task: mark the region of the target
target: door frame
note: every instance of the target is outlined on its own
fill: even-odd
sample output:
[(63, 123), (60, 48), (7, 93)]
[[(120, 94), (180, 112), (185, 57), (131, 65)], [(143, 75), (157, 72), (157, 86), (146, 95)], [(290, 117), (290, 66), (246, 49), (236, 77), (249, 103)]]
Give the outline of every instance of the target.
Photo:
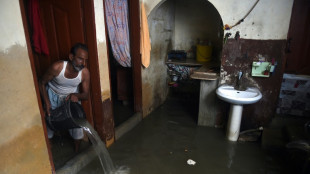
[[(130, 47), (131, 60), (132, 66), (133, 91), (134, 103), (134, 113), (138, 112), (142, 113), (142, 83), (141, 70), (142, 62), (141, 64), (140, 43), (140, 4), (139, 0), (128, 0), (129, 22)], [(108, 45), (109, 47), (108, 38), (108, 30), (106, 20), (106, 16), (104, 12), (105, 24), (105, 33), (106, 37), (107, 53), (109, 69), (110, 84), (110, 88), (112, 88), (111, 84), (110, 59)], [(105, 0), (103, 0), (103, 7), (105, 11)], [(114, 112), (113, 114), (113, 119), (114, 117)]]
[[(98, 127), (103, 127), (103, 122), (96, 122), (96, 120), (102, 120), (103, 115), (104, 115), (102, 107), (101, 90), (99, 72), (99, 68), (97, 47), (96, 34), (95, 21), (94, 4), (93, 0), (82, 0), (83, 4), (82, 8), (84, 19), (85, 42), (88, 46), (89, 53), (89, 57), (93, 58), (88, 60), (90, 75), (91, 83), (90, 81), (91, 96), (90, 100), (92, 101), (93, 108), (97, 108), (92, 110), (95, 129)], [(41, 98), (40, 96), (38, 80), (34, 58), (34, 53), (32, 48), (30, 36), (28, 28), (29, 28), (25, 4), (25, 0), (19, 0), (22, 19), (24, 29), (25, 33), (26, 42), (28, 50), (28, 54), (30, 61), (31, 68), (33, 77), (35, 90), (36, 92), (38, 104), (41, 116), (41, 119), (44, 130), (45, 139), (48, 151), (49, 158), (51, 167), (52, 167), (52, 172), (55, 173), (55, 167), (53, 161), (52, 153), (50, 147), (46, 129), (46, 123), (44, 117), (44, 111)]]
[(134, 112), (141, 112), (142, 114), (142, 82), (141, 71), (142, 65), (141, 61), (140, 44), (140, 4), (139, 0), (130, 0), (129, 5), (129, 23), (130, 41), (131, 47), (130, 45), (130, 50), (132, 58), (133, 79), (133, 83), (134, 103)]

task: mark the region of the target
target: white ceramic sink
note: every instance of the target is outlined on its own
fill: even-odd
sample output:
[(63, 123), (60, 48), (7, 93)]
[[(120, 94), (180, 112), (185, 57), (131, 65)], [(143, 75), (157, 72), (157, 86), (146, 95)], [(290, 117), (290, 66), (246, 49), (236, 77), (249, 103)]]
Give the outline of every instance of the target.
[(228, 125), (227, 130), (227, 136), (228, 140), (232, 141), (236, 141), (238, 140), (241, 122), (243, 107), (244, 104), (251, 104), (255, 103), (261, 99), (262, 95), (260, 91), (256, 88), (247, 88), (245, 91), (235, 90), (233, 86), (225, 85), (221, 85), (223, 86), (218, 87), (216, 91), (216, 93), (220, 99), (221, 99), (231, 104), (229, 115)]
[(260, 91), (256, 88), (248, 88), (244, 91), (235, 90), (233, 86), (225, 85), (223, 85), (217, 88), (216, 93), (217, 94), (219, 98), (229, 103), (233, 104), (242, 105), (247, 104), (251, 104), (255, 103), (261, 99), (262, 97), (262, 95)]

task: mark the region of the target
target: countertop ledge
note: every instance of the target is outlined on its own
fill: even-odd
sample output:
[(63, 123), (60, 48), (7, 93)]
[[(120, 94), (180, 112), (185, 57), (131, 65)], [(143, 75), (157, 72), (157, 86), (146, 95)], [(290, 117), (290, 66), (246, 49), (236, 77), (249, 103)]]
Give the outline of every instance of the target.
[(220, 76), (219, 72), (215, 71), (220, 68), (215, 68), (214, 64), (210, 66), (210, 64), (205, 64), (198, 69), (193, 71), (193, 73), (190, 77), (193, 79), (206, 80), (217, 80)]
[(173, 64), (185, 66), (194, 67), (199, 67), (198, 69), (194, 70), (192, 74), (191, 73), (190, 78), (194, 79), (203, 80), (216, 80), (219, 78), (220, 64), (219, 62), (198, 62), (194, 59), (178, 60), (170, 60), (166, 59), (166, 64)]
[(195, 73), (195, 72), (190, 76), (192, 79), (205, 80), (217, 80), (219, 78), (219, 74), (210, 73), (212, 74), (206, 73)]

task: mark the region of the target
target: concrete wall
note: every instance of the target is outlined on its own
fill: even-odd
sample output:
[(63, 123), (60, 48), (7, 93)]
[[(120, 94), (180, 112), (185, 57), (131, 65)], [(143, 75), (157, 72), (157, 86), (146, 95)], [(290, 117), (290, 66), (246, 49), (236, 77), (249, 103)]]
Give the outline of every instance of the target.
[[(253, 86), (259, 88), (263, 96), (261, 100), (254, 104), (244, 106), (241, 128), (246, 129), (256, 128), (260, 126), (266, 126), (272, 119), (275, 113), (282, 79), (284, 63), (284, 52), (286, 41), (284, 40), (259, 40), (241, 39), (237, 41), (235, 39), (231, 39), (223, 46), (222, 59), (222, 83), (225, 83), (235, 85), (237, 74), (240, 70), (244, 74), (241, 80), (241, 87)], [(251, 77), (252, 63), (254, 61), (258, 61), (260, 56), (264, 56), (269, 63), (274, 58), (278, 65), (276, 66), (275, 71), (269, 78), (257, 77)], [(227, 112), (221, 119), (217, 119), (217, 125), (225, 123), (226, 122), (221, 122), (227, 118)], [(226, 110), (222, 108), (220, 113)]]
[(2, 0), (0, 3), (0, 26), (1, 30), (0, 35), (0, 95), (0, 111), (1, 115), (0, 120), (0, 129), (1, 133), (0, 140), (0, 158), (2, 159), (0, 165), (0, 173), (51, 173), (51, 168), (46, 144), (42, 124), (33, 77), (28, 54), (23, 26), (22, 21), (19, 2), (18, 0), (8, 1), (10, 0)]
[[(259, 126), (266, 126), (274, 116), (282, 80), (283, 70), (285, 57), (284, 52), (289, 26), (293, 0), (278, 1), (274, 0), (270, 1), (260, 0), (257, 5), (245, 20), (245, 21), (231, 30), (225, 31), (232, 33), (232, 39), (236, 32), (240, 30), (240, 40), (230, 39), (228, 41), (223, 47), (221, 62), (222, 66), (221, 71), (221, 83), (235, 84), (237, 71), (242, 71), (244, 74), (242, 81), (242, 86), (254, 86), (259, 88), (262, 93), (263, 97), (259, 102), (252, 105), (245, 105), (244, 108), (241, 129), (248, 129), (255, 128)], [(216, 1), (212, 1), (216, 7), (224, 10), (219, 10), (225, 24), (233, 25), (246, 14), (249, 8), (255, 1), (245, 3), (242, 6), (237, 3), (227, 6)], [(258, 60), (260, 56), (265, 57), (266, 61), (271, 62), (273, 58), (278, 64), (272, 76), (268, 78), (253, 77), (251, 76), (252, 62)], [(224, 115), (219, 112), (216, 124), (225, 124), (225, 121), (227, 113)], [(226, 111), (222, 107), (221, 111)]]
[[(256, 6), (253, 10), (244, 21), (238, 26), (229, 31), (230, 32), (235, 33), (240, 30), (241, 38), (248, 39), (266, 40), (271, 39), (286, 39), (287, 36), (293, 2), (293, 0), (280, 0), (282, 1), (274, 0), (260, 0)], [(220, 14), (224, 24), (233, 25), (245, 16), (256, 1), (256, 0), (243, 1), (241, 2), (237, 0), (227, 0), (224, 2), (220, 0), (210, 0), (209, 2), (213, 4), (216, 8)]]
[(143, 116), (147, 115), (157, 107), (164, 102), (167, 96), (168, 92), (168, 88), (167, 81), (168, 77), (167, 72), (167, 68), (165, 64), (165, 60), (168, 52), (172, 47), (172, 40), (174, 29), (174, 13), (175, 15), (174, 6), (174, 1), (166, 1), (153, 11), (148, 17), (148, 22), (152, 48), (151, 53), (151, 60), (149, 68), (142, 68), (142, 88)]
[[(287, 34), (290, 20), (291, 12), (292, 8), (293, 0), (260, 0), (257, 5), (249, 15), (244, 22), (237, 27), (233, 28), (230, 32), (234, 33), (239, 30), (241, 34), (241, 38), (250, 39), (257, 39), (261, 40), (274, 39), (286, 39)], [(257, 0), (242, 1), (241, 3), (239, 0), (209, 0), (210, 3), (216, 8), (222, 19), (223, 23), (232, 26), (238, 21), (245, 16), (252, 6)], [(154, 9), (167, 0), (142, 0), (145, 3), (147, 16)], [(176, 4), (185, 0), (175, 0)]]
[(198, 40), (203, 41), (211, 41), (213, 48), (213, 55), (218, 61), (222, 47), (223, 30), (223, 26), (221, 18), (219, 14), (215, 8), (212, 4), (205, 0), (194, 0), (190, 1), (186, 0), (176, 0), (175, 7), (175, 28), (173, 44), (173, 49), (179, 50), (183, 50), (187, 51), (191, 49), (195, 52), (195, 47), (198, 41)]

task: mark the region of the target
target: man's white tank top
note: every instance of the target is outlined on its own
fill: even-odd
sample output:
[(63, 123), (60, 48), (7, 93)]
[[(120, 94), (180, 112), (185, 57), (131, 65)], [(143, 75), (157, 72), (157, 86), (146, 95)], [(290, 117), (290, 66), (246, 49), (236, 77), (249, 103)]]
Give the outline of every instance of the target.
[(67, 65), (67, 61), (64, 61), (63, 66), (63, 68), (57, 77), (53, 78), (50, 82), (48, 82), (49, 87), (56, 93), (60, 95), (68, 95), (72, 93), (76, 93), (79, 91), (78, 88), (78, 87), (82, 80), (82, 75), (81, 77), (82, 71), (82, 70), (78, 73), (77, 77), (76, 77), (72, 79), (66, 78), (64, 74), (65, 74), (66, 67)]

